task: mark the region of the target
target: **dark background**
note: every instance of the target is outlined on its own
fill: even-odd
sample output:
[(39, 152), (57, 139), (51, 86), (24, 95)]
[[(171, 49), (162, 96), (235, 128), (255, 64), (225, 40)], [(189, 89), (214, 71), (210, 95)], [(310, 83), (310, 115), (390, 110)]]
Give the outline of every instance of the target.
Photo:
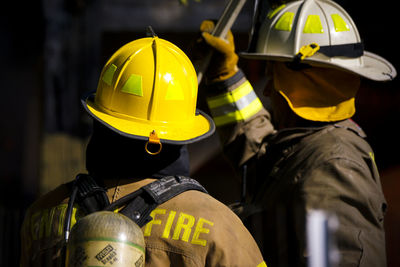
[[(188, 6), (179, 4), (178, 0), (36, 0), (32, 1), (7, 1), (2, 4), (0, 35), (1, 74), (0, 117), (0, 184), (2, 192), (0, 199), (0, 266), (17, 266), (19, 255), (19, 230), (25, 208), (36, 198), (61, 183), (71, 180), (79, 172), (84, 171), (84, 150), (90, 131), (90, 120), (80, 106), (79, 98), (83, 93), (95, 89), (102, 66), (111, 54), (125, 43), (144, 36), (146, 26), (152, 25), (158, 36), (174, 43), (185, 51), (190, 41), (195, 37), (201, 21), (208, 18), (219, 18), (227, 1), (206, 0), (196, 1), (188, 0)], [(388, 266), (400, 266), (400, 234), (400, 196), (397, 192), (399, 186), (400, 160), (397, 155), (400, 147), (397, 130), (399, 122), (399, 83), (397, 78), (389, 83), (363, 81), (356, 103), (357, 111), (354, 119), (367, 133), (369, 142), (375, 151), (376, 161), (380, 170), (384, 193), (389, 205), (386, 220)], [(379, 4), (375, 1), (342, 1), (336, 1), (345, 8), (357, 25), (367, 51), (373, 52), (387, 59), (399, 70), (399, 56), (396, 38), (398, 19), (397, 11), (387, 2)], [(240, 180), (221, 153), (218, 137), (214, 135), (209, 139), (189, 146), (192, 176), (200, 180), (215, 197), (228, 204), (240, 200)], [(252, 1), (248, 1), (233, 27), (237, 50), (246, 50), (251, 23)], [(262, 76), (263, 71), (261, 62), (241, 60), (240, 64), (259, 93), (263, 84)], [(208, 111), (200, 91), (198, 104), (199, 108)]]

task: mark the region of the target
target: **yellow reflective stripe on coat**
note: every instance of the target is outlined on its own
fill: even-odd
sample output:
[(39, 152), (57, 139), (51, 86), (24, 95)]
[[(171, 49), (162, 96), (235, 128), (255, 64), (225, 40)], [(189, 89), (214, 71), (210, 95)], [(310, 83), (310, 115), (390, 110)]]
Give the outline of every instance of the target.
[(219, 95), (212, 97), (207, 98), (207, 102), (210, 109), (212, 109), (229, 103), (233, 103), (245, 96), (252, 91), (254, 90), (248, 81), (246, 81), (241, 85), (237, 88), (229, 92)]
[(215, 123), (218, 126), (248, 119), (262, 109), (262, 104), (248, 81), (247, 81), (234, 90), (217, 96), (208, 98), (207, 101), (209, 107)]
[(257, 265), (257, 267), (267, 267), (267, 265), (264, 260), (263, 262)]

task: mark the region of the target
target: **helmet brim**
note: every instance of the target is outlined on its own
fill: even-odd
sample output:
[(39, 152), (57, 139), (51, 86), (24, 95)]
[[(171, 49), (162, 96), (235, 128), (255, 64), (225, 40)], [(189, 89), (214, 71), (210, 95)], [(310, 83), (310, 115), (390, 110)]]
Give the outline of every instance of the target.
[[(363, 62), (362, 66), (358, 66), (343, 64), (328, 60), (331, 59), (321, 53), (317, 53), (311, 57), (305, 59), (300, 62), (308, 64), (314, 66), (327, 67), (340, 69), (349, 71), (356, 74), (368, 79), (376, 81), (388, 81), (392, 80), (396, 77), (397, 73), (395, 69), (392, 64), (385, 59), (375, 54), (370, 52), (364, 51), (364, 54), (361, 58)], [(284, 61), (286, 62), (293, 61), (294, 55), (258, 53), (245, 52), (241, 52), (239, 56), (249, 59), (263, 60), (280, 61)]]
[(182, 145), (197, 142), (210, 136), (215, 132), (215, 125), (210, 116), (199, 110), (196, 110), (196, 114), (192, 122), (181, 122), (177, 123), (165, 122), (161, 122), (149, 124), (149, 121), (130, 119), (117, 116), (97, 105), (94, 100), (94, 93), (90, 93), (89, 95), (83, 97), (81, 100), (82, 105), (89, 115), (113, 131), (125, 137), (130, 138), (147, 141), (151, 132), (155, 131), (161, 142), (167, 144)]

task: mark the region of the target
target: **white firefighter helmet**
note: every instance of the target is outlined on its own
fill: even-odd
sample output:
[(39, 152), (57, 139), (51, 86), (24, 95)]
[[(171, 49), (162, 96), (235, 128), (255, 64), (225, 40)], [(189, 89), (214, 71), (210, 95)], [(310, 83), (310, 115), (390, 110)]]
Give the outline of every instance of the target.
[(301, 58), (302, 62), (315, 66), (330, 67), (346, 70), (372, 80), (381, 81), (392, 80), (396, 75), (396, 71), (392, 64), (380, 56), (364, 50), (358, 30), (352, 19), (344, 9), (336, 3), (330, 0), (301, 0), (287, 3), (267, 13), (264, 3), (260, 2), (253, 27), (253, 35), (247, 52), (239, 53), (243, 58), (263, 59), (279, 61), (291, 61)]

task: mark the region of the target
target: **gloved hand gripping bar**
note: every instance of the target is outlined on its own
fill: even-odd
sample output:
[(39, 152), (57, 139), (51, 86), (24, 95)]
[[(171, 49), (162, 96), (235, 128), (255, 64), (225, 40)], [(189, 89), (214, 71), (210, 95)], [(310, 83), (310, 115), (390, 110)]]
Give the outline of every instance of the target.
[[(218, 37), (225, 38), (228, 32), (232, 26), (240, 12), (246, 1), (247, 0), (230, 0), (225, 8), (214, 29), (211, 35)], [(198, 85), (200, 85), (204, 74), (207, 69), (212, 57), (212, 51), (210, 51), (201, 63), (197, 66), (195, 68), (197, 72)]]

